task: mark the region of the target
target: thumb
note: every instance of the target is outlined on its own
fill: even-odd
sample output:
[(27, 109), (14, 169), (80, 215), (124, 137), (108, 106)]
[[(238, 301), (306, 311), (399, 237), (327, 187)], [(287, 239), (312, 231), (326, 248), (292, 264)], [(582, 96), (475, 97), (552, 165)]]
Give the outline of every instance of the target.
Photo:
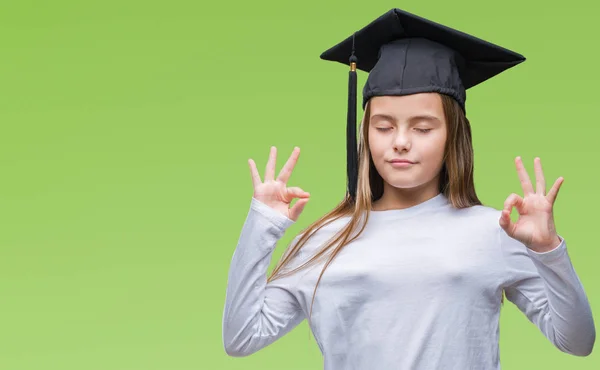
[(310, 199), (310, 198), (306, 197), (308, 198), (304, 198), (297, 200), (297, 201), (290, 209), (289, 211), (290, 217), (293, 221), (296, 221), (299, 217), (299, 216)]

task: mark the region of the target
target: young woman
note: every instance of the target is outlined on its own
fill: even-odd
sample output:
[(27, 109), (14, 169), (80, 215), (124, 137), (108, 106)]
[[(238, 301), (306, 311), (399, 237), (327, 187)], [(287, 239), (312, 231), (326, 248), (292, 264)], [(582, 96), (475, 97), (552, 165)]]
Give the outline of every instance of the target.
[[(250, 209), (231, 262), (223, 318), (223, 345), (230, 356), (247, 356), (276, 341), (306, 318), (324, 357), (324, 369), (499, 369), (499, 318), (504, 293), (559, 350), (578, 356), (590, 355), (595, 341), (594, 323), (587, 297), (569, 258), (565, 240), (557, 233), (553, 220), (553, 207), (563, 178), (557, 179), (548, 192), (539, 157), (534, 162), (536, 181), (533, 185), (519, 157), (514, 160), (524, 195), (510, 194), (501, 211), (481, 204), (475, 192), (473, 177), (473, 152), (470, 124), (464, 112), (464, 89), (485, 79), (481, 65), (475, 66), (456, 40), (467, 36), (394, 8), (324, 56), (352, 51), (351, 63), (369, 63), (369, 53), (377, 53), (375, 66), (365, 67), (371, 73), (363, 92), (365, 113), (360, 126), (356, 163), (349, 154), (349, 190), (341, 204), (296, 236), (268, 280), (266, 275), (273, 250), (287, 228), (296, 222), (311, 195), (299, 187), (287, 187), (287, 182), (298, 159), (298, 147), (275, 178), (276, 149), (272, 147), (263, 182), (253, 161), (249, 160), (254, 190)], [(520, 214), (516, 224), (508, 217), (514, 206)], [(356, 176), (351, 173), (355, 162)]]

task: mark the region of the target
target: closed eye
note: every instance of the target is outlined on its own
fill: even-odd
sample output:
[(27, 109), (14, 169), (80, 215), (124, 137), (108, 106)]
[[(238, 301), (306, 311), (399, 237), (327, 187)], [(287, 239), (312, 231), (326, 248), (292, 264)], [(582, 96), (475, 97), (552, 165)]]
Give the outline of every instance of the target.
[[(385, 132), (390, 130), (393, 128), (382, 128), (376, 127), (376, 131), (377, 130), (381, 132)], [(416, 128), (416, 130), (422, 133), (426, 133), (432, 130), (430, 129), (424, 129)]]

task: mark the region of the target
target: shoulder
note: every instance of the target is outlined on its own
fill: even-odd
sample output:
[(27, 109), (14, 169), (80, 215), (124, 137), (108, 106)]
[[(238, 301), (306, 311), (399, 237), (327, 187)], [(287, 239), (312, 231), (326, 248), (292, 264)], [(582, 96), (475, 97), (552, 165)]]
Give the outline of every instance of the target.
[[(321, 225), (320, 227), (310, 233), (309, 237), (305, 241), (298, 253), (306, 257), (311, 256), (318, 252), (337, 236), (342, 229), (347, 225), (351, 218), (349, 215), (335, 220), (331, 221)], [(291, 243), (294, 245), (299, 242), (302, 236), (305, 235), (305, 232), (301, 232), (293, 238)]]
[(501, 217), (502, 210), (489, 206), (481, 205), (477, 205), (461, 210), (456, 210), (460, 213), (462, 213), (468, 222), (469, 228), (485, 231), (489, 235), (493, 237), (498, 247), (506, 252), (519, 253), (524, 253), (526, 247), (520, 242), (510, 237), (500, 225), (499, 221)]
[(475, 222), (476, 225), (483, 224), (489, 224), (490, 222), (494, 223), (499, 226), (498, 222), (500, 218), (502, 211), (493, 207), (486, 205), (474, 205), (469, 207), (463, 208), (451, 208), (450, 212), (451, 216), (460, 219), (466, 219), (471, 222)]
[(469, 235), (474, 238), (484, 238), (488, 243), (493, 242), (497, 242), (501, 232), (503, 230), (499, 223), (501, 212), (502, 211), (487, 205), (474, 205), (466, 208), (455, 208), (451, 207), (444, 214), (449, 219), (442, 223), (443, 227), (449, 229), (445, 231), (452, 231), (464, 236)]

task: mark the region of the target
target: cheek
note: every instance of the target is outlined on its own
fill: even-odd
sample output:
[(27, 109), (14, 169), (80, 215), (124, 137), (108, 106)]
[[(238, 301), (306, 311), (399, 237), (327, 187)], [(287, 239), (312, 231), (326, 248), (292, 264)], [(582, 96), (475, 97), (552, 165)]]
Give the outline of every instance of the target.
[(380, 164), (382, 163), (384, 157), (383, 156), (380, 152), (371, 148), (371, 150), (370, 155), (371, 159), (377, 168), (380, 168)]
[(371, 156), (376, 163), (383, 155), (384, 154), (388, 144), (384, 143), (381, 139), (373, 138), (372, 135), (369, 139), (369, 144)]
[(436, 159), (443, 158), (445, 147), (445, 136), (440, 136), (442, 137), (435, 138), (435, 140), (430, 140), (426, 145), (426, 152), (427, 157), (434, 159)]

